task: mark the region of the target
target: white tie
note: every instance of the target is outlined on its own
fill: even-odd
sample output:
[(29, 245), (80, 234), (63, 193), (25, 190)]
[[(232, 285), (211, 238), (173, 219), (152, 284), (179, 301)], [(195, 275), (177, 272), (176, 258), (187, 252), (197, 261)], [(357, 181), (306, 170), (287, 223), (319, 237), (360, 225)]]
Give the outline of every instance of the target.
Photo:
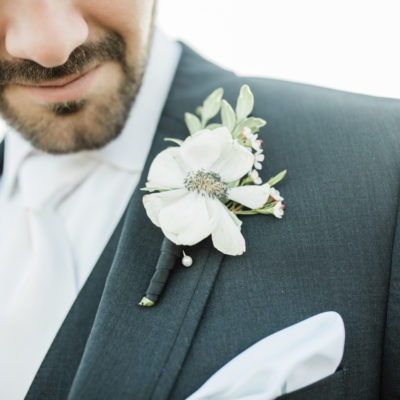
[[(72, 249), (62, 220), (57, 214), (57, 206), (95, 169), (96, 161), (83, 154), (60, 156), (52, 156), (45, 154), (30, 154), (22, 163), (18, 176), (18, 181), (24, 205), (6, 242), (0, 244), (0, 291), (2, 300), (0, 306), (0, 398), (11, 400), (24, 398), (25, 393), (19, 389), (29, 387), (30, 382), (20, 382), (26, 377), (32, 376), (39, 367), (43, 357), (77, 294), (78, 286)], [(31, 335), (42, 338), (41, 342), (32, 346), (29, 340)], [(18, 242), (22, 243), (21, 248), (14, 248), (9, 244), (15, 243), (15, 236), (19, 237)], [(1, 385), (3, 378), (7, 385)], [(26, 359), (36, 361), (26, 363)]]

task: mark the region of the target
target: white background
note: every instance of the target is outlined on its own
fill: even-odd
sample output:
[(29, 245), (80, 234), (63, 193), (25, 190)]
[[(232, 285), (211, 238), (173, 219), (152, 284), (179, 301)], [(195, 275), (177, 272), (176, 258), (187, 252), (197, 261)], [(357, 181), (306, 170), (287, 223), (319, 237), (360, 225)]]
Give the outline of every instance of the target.
[(208, 0), (159, 0), (158, 25), (168, 35), (182, 40), (211, 60), (240, 74), (264, 76), (301, 82), (379, 96), (400, 98), (400, 0)]
[(184, 41), (207, 58), (240, 74), (264, 76), (301, 82), (379, 96), (400, 98), (400, 0), (159, 0), (157, 25), (170, 36)]

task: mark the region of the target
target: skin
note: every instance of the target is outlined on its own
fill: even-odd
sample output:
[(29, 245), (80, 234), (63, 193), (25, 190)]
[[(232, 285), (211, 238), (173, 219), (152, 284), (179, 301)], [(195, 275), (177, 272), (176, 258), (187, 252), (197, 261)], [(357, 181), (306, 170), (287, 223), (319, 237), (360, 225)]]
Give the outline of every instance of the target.
[[(117, 136), (121, 131), (141, 82), (147, 59), (153, 28), (155, 1), (150, 0), (0, 0), (0, 115), (36, 147), (49, 153), (67, 153), (102, 147)], [(37, 85), (49, 85), (62, 78), (79, 76), (98, 67), (88, 90), (78, 97), (61, 102), (45, 100), (33, 95), (26, 87)]]

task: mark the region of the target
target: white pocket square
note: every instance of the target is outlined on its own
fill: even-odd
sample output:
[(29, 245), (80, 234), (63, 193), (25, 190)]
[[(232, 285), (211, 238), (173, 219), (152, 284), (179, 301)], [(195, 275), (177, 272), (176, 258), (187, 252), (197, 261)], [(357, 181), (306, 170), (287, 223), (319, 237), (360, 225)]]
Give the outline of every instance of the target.
[(333, 374), (336, 370), (343, 356), (345, 334), (343, 320), (337, 312), (324, 312), (275, 333), (261, 340), (241, 353), (225, 365), (207, 380), (197, 391), (187, 398), (187, 400), (203, 400), (207, 399), (220, 400), (269, 400), (309, 385)]

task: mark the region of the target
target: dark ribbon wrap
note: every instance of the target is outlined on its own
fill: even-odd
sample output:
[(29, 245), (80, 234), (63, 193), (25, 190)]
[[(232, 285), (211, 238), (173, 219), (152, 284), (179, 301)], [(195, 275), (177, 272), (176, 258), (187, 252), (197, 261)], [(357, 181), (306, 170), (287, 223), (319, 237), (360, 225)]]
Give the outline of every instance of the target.
[[(178, 260), (182, 257), (182, 250), (180, 246), (178, 246), (165, 237), (160, 248), (160, 255), (157, 263), (156, 268), (146, 292), (146, 298), (155, 304), (159, 298), (166, 283), (168, 279), (170, 273), (176, 264)], [(138, 303), (141, 305), (146, 305), (144, 304)]]

